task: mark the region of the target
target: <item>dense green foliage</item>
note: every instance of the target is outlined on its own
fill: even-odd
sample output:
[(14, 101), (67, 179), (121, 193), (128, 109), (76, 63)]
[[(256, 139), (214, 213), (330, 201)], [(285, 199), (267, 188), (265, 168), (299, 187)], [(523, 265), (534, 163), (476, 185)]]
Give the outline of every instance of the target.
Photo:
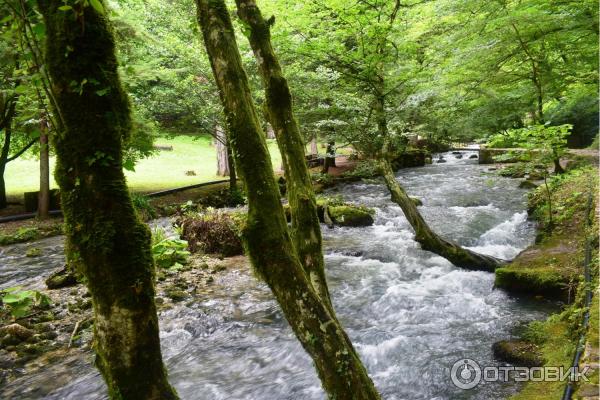
[[(408, 137), (416, 135), (438, 141), (479, 139), (533, 125), (573, 125), (568, 141), (569, 146), (587, 147), (598, 134), (598, 4), (597, 0), (573, 1), (528, 0), (491, 3), (480, 0), (421, 2), (349, 2), (338, 0), (277, 1), (265, 0), (259, 4), (270, 19), (273, 46), (279, 56), (291, 88), (301, 133), (306, 141), (314, 137), (344, 145), (351, 144), (364, 153), (373, 154), (380, 150), (383, 139), (378, 129), (376, 96), (384, 96), (384, 109), (389, 135), (402, 149)], [(112, 0), (105, 5), (112, 20), (117, 43), (120, 74), (133, 106), (133, 129), (126, 145), (124, 167), (133, 169), (136, 160), (152, 155), (152, 140), (158, 133), (212, 135), (217, 124), (224, 125), (219, 99), (196, 23), (192, 1), (170, 2), (163, 0)], [(46, 71), (40, 68), (40, 45), (47, 33), (33, 3), (22, 0), (6, 0), (2, 5), (1, 36), (0, 90), (4, 111), (13, 99), (16, 105), (12, 127), (12, 139), (7, 149), (10, 158), (29, 145), (31, 153), (36, 154), (40, 122), (47, 117), (51, 123), (58, 119), (47, 106), (52, 104)], [(255, 59), (246, 40), (238, 40), (254, 100), (262, 106), (265, 102)], [(249, 34), (246, 26), (235, 16), (236, 34), (240, 39)], [(7, 131), (0, 124), (0, 140)], [(267, 124), (261, 112), (261, 124)]]

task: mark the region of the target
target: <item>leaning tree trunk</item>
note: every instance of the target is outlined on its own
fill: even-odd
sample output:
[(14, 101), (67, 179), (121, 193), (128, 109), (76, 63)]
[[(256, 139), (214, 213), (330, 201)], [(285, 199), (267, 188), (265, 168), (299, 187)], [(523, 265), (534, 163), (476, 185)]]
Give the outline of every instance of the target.
[(228, 10), (223, 0), (197, 0), (198, 18), (228, 124), (228, 131), (238, 173), (245, 182), (248, 199), (247, 221), (243, 236), (252, 265), (272, 290), (294, 332), (307, 352), (311, 355), (324, 387), (332, 399), (379, 399), (378, 394), (343, 329), (330, 310), (315, 292), (296, 253), (289, 235), (265, 139), (252, 98), (246, 74), (243, 68)]
[(399, 205), (408, 221), (415, 231), (415, 240), (420, 243), (423, 249), (437, 254), (447, 259), (455, 265), (463, 268), (475, 270), (494, 271), (497, 267), (501, 266), (504, 262), (493, 257), (479, 254), (463, 248), (456, 244), (446, 240), (440, 237), (431, 230), (419, 212), (416, 206), (397, 181), (394, 172), (390, 163), (387, 159), (382, 158), (379, 163), (387, 187), (391, 194), (392, 201)]
[(46, 121), (42, 118), (40, 125), (40, 139), (39, 137), (40, 152), (39, 159), (40, 163), (40, 167), (39, 171), (40, 175), (40, 181), (38, 197), (38, 204), (37, 217), (41, 219), (45, 219), (49, 217), (50, 193), (50, 177), (49, 154), (48, 126)]
[[(177, 395), (168, 382), (166, 370), (162, 360), (155, 303), (154, 266), (150, 246), (150, 230), (136, 216), (125, 181), (122, 165), (122, 144), (131, 131), (130, 106), (118, 76), (114, 40), (105, 15), (83, 2), (69, 4), (74, 8), (61, 11), (62, 1), (38, 0), (46, 28), (45, 62), (52, 81), (52, 88), (61, 117), (54, 143), (57, 156), (56, 178), (60, 186), (66, 233), (71, 251), (70, 258), (77, 258), (92, 298), (95, 322), (94, 326), (96, 363), (107, 384), (110, 397), (114, 399), (176, 399)], [(94, 79), (96, 84), (83, 84)], [(104, 94), (97, 93), (102, 87)]]
[(333, 310), (325, 277), (322, 247), (322, 239), (315, 197), (310, 174), (306, 164), (304, 142), (296, 119), (293, 112), (293, 102), (291, 93), (270, 40), (270, 25), (263, 17), (254, 0), (236, 0), (239, 18), (247, 24), (250, 32), (249, 40), (257, 61), (265, 92), (267, 116), (274, 131), (280, 151), (285, 174), (291, 215), (292, 233), (297, 252), (315, 290), (325, 303)]

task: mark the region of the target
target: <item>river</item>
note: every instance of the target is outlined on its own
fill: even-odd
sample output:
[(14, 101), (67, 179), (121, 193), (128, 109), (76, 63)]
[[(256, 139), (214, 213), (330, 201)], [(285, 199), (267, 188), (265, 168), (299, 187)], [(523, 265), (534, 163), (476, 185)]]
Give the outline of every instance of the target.
[[(483, 365), (499, 365), (492, 357), (491, 346), (494, 341), (507, 338), (522, 322), (545, 317), (552, 306), (539, 301), (514, 298), (493, 288), (494, 274), (459, 269), (440, 257), (420, 249), (399, 207), (390, 202), (386, 187), (379, 181), (339, 185), (329, 193), (376, 209), (375, 225), (364, 228), (323, 228), (328, 279), (336, 311), (384, 399), (479, 399), (484, 400), (505, 399), (518, 389), (515, 383), (484, 383), (471, 390), (461, 390), (452, 385), (448, 371), (455, 361), (466, 357)], [(181, 304), (160, 314), (162, 346), (171, 381), (183, 399), (212, 400), (325, 399), (310, 359), (294, 337), (270, 291), (245, 268), (231, 268), (214, 280), (212, 297), (187, 305)], [(518, 188), (518, 181), (493, 175), (463, 151), (464, 158), (457, 159), (451, 154), (443, 154), (447, 162), (398, 171), (398, 178), (410, 195), (422, 199), (421, 212), (435, 231), (479, 252), (509, 259), (533, 242), (536, 227), (526, 219), (526, 191)], [(89, 356), (64, 359), (37, 373), (26, 375), (0, 390), (20, 399), (106, 399), (105, 387)], [(37, 243), (45, 254), (44, 263), (23, 256), (24, 244), (0, 249), (6, 264), (0, 268), (0, 287), (22, 284), (35, 287), (41, 285), (39, 276), (62, 264), (62, 238), (51, 238)]]

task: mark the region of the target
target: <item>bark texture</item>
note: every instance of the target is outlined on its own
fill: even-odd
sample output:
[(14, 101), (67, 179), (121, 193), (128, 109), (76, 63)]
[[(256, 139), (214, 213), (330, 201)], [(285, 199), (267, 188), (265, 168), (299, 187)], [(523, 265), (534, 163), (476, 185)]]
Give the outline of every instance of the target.
[(49, 146), (48, 125), (46, 120), (43, 117), (40, 126), (40, 161), (40, 180), (37, 217), (41, 219), (49, 218), (50, 194), (50, 177), (49, 154)]
[(226, 135), (221, 126), (217, 125), (215, 128), (215, 146), (217, 154), (217, 176), (229, 176), (230, 171), (229, 170), (228, 147), (226, 143)]
[(335, 152), (335, 142), (328, 142), (327, 144), (325, 156), (322, 170), (321, 172), (325, 174), (328, 173), (330, 167), (336, 167)]
[(434, 232), (429, 227), (419, 212), (415, 204), (397, 181), (393, 170), (390, 163), (387, 159), (382, 159), (379, 164), (386, 184), (391, 194), (392, 201), (400, 206), (405, 216), (415, 231), (415, 240), (420, 243), (423, 249), (437, 254), (445, 258), (457, 266), (467, 269), (488, 271), (492, 272), (498, 267), (504, 264), (504, 262), (493, 257), (479, 254), (463, 248), (456, 244), (440, 237)]
[(248, 215), (243, 237), (246, 248), (256, 272), (264, 279), (273, 292), (294, 332), (305, 349), (311, 356), (326, 391), (331, 399), (380, 399), (378, 394), (343, 329), (330, 310), (315, 292), (296, 253), (289, 234), (265, 139), (250, 92), (247, 77), (243, 68), (228, 10), (223, 0), (196, 0), (198, 8), (198, 18), (224, 109), (237, 170), (246, 185), (248, 200)]
[(327, 306), (333, 310), (325, 277), (320, 224), (313, 187), (309, 171), (307, 167), (303, 139), (293, 111), (293, 99), (287, 82), (272, 46), (270, 38), (270, 22), (264, 19), (254, 0), (236, 0), (239, 18), (250, 28), (249, 40), (259, 67), (259, 71), (265, 92), (267, 116), (275, 134), (283, 163), (292, 223), (292, 237), (299, 257), (310, 279), (312, 286)]
[[(131, 131), (129, 103), (118, 78), (114, 39), (106, 17), (90, 6), (84, 7), (82, 3), (71, 3), (73, 10), (59, 11), (62, 1), (38, 0), (47, 31), (45, 58), (62, 123), (53, 139), (57, 155), (56, 179), (60, 187), (70, 259), (76, 259), (86, 280), (93, 302), (96, 363), (106, 382), (111, 399), (177, 399), (177, 395), (167, 380), (167, 374), (162, 361), (159, 339), (158, 322), (154, 300), (154, 266), (150, 246), (150, 230), (137, 217), (131, 202), (122, 169), (122, 143)], [(108, 92), (98, 95), (99, 88)]]

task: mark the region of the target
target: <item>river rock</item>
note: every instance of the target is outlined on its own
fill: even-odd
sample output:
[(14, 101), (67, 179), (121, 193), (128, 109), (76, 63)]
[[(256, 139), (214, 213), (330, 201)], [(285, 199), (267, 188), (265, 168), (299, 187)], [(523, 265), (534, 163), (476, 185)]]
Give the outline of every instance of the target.
[(463, 157), (464, 156), (460, 153), (458, 154), (456, 154), (455, 157), (457, 159), (462, 159)]
[(47, 278), (45, 282), (49, 290), (50, 289), (58, 289), (78, 284), (76, 277), (66, 264), (62, 269), (58, 270), (53, 273)]
[(522, 181), (521, 181), (518, 187), (524, 189), (534, 189), (538, 187), (539, 186), (530, 180), (524, 180)]
[(17, 323), (12, 323), (14, 324), (7, 325), (1, 328), (0, 329), (0, 336), (8, 336), (21, 340), (19, 341), (24, 341), (28, 339), (34, 335), (33, 331)]
[(373, 224), (374, 220), (369, 209), (351, 205), (342, 205), (340, 206), (332, 206), (328, 207), (328, 213), (334, 225), (352, 227), (369, 226)]
[(477, 159), (478, 157), (478, 155), (476, 154), (471, 154), (469, 157), (469, 159)]
[(538, 346), (530, 342), (522, 340), (503, 340), (494, 343), (492, 346), (494, 357), (499, 360), (513, 364), (517, 366), (532, 367), (537, 367), (543, 365), (543, 361), (539, 355), (539, 350)]
[(441, 157), (435, 162), (440, 163), (446, 163), (447, 161), (442, 157)]
[(363, 255), (364, 253), (361, 251), (343, 251), (342, 253), (344, 256), (359, 257)]

